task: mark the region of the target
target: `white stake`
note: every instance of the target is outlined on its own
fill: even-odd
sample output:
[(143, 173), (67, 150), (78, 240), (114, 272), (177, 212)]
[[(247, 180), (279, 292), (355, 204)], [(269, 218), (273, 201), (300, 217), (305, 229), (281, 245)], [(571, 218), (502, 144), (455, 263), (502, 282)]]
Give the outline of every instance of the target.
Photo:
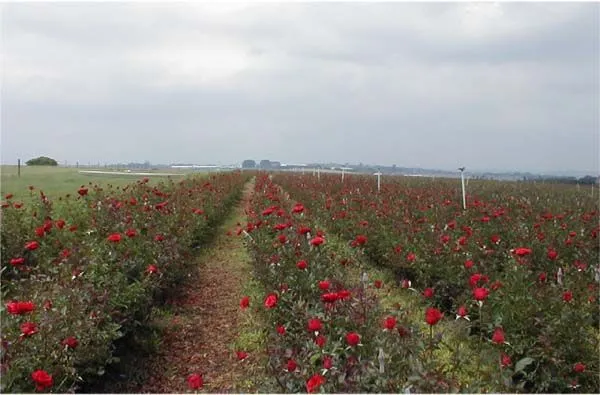
[(378, 193), (380, 192), (381, 186), (381, 173), (379, 170), (378, 172), (374, 174), (377, 176), (377, 183)]
[(466, 210), (466, 195), (465, 186), (464, 173), (465, 167), (462, 167), (458, 169), (461, 173), (461, 179), (462, 191), (463, 209)]
[(320, 168), (318, 168), (317, 171), (317, 177), (319, 181), (320, 179)]
[(343, 184), (344, 181), (344, 168), (342, 168), (341, 180)]

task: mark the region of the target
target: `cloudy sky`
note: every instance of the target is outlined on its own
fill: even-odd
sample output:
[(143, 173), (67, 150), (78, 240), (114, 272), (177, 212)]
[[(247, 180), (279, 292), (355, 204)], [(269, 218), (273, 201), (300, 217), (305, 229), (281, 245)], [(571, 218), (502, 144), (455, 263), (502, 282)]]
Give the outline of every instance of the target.
[(265, 3), (193, 3), (4, 3), (2, 9), (1, 163), (45, 155), (70, 163), (148, 161), (155, 162), (238, 163), (247, 158), (298, 162), (327, 161), (454, 169), (460, 164), (474, 170), (566, 171), (597, 171), (599, 166), (600, 4), (596, 3)]

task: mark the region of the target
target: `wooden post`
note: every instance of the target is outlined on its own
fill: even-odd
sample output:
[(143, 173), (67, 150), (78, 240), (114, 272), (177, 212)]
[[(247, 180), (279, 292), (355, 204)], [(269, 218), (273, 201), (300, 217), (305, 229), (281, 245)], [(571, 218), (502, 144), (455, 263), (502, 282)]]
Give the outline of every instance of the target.
[(22, 160), (18, 159), (18, 176), (20, 179), (21, 167), (21, 161)]

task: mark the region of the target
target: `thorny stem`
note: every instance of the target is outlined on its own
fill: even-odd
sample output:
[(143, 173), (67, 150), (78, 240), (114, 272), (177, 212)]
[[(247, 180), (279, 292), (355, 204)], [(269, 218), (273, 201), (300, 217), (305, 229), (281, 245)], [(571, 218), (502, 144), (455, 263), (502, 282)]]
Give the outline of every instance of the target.
[(479, 309), (479, 327), (480, 334), (478, 346), (478, 352), (479, 362), (477, 366), (477, 375), (479, 376), (480, 374), (480, 370), (482, 363), (481, 357), (481, 353), (483, 341), (483, 322), (482, 307), (482, 303), (480, 302), (478, 303)]
[(430, 330), (429, 349), (429, 363), (430, 361), (430, 364), (433, 359), (433, 325), (430, 325)]

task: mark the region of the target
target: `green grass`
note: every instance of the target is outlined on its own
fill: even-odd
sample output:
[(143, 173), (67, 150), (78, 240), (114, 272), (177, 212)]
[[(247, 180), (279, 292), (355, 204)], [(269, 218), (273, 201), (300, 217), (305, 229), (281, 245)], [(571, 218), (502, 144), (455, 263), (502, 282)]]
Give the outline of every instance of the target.
[[(83, 185), (87, 185), (122, 186), (132, 183), (146, 176), (134, 175), (108, 174), (91, 174), (79, 173), (80, 169), (72, 168), (37, 166), (28, 167), (22, 165), (20, 177), (18, 175), (17, 166), (1, 165), (0, 170), (0, 192), (3, 198), (7, 193), (13, 193), (15, 200), (30, 200), (29, 186), (34, 186), (37, 191), (41, 190), (48, 196), (52, 198), (70, 193), (74, 193)], [(172, 178), (178, 178), (192, 173), (185, 171), (169, 169), (160, 173), (178, 173)], [(170, 178), (166, 176), (147, 176), (153, 182), (159, 182)], [(195, 176), (202, 173), (194, 172)], [(111, 169), (99, 169), (103, 171)], [(39, 191), (34, 194), (38, 196)]]

